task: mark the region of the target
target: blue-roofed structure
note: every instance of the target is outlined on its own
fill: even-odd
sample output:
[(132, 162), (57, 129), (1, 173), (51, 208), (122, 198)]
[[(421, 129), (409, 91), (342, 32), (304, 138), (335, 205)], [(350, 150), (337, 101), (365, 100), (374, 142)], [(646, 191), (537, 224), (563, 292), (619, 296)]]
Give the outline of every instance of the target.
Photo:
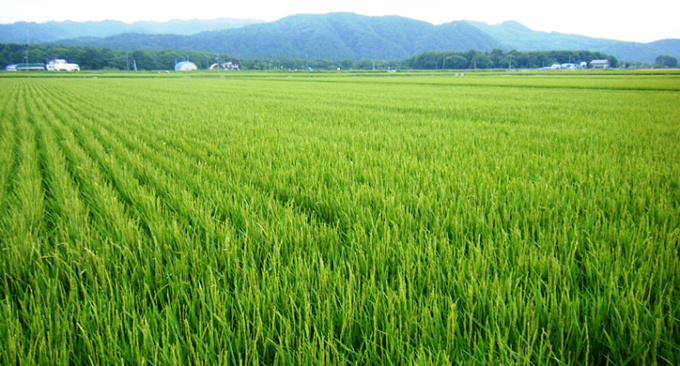
[(197, 70), (197, 66), (193, 62), (187, 61), (179, 61), (175, 66), (175, 71), (188, 71)]

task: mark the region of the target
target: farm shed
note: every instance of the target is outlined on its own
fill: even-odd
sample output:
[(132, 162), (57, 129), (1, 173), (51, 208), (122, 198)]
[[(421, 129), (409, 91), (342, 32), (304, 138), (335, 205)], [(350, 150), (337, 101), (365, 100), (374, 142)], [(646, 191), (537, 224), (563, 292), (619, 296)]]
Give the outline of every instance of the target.
[(180, 61), (182, 62), (178, 62), (175, 66), (175, 71), (186, 71), (197, 70), (197, 66), (193, 62), (187, 61)]
[(609, 60), (605, 59), (595, 59), (597, 60), (592, 60), (590, 63), (590, 67), (593, 68), (602, 68), (602, 69), (610, 67)]
[(41, 63), (20, 63), (22, 64), (17, 64), (16, 67), (17, 71), (44, 71), (45, 69), (45, 64)]
[(5, 68), (6, 71), (44, 71), (45, 69), (45, 65), (41, 63), (22, 63), (20, 64), (15, 64), (7, 65)]

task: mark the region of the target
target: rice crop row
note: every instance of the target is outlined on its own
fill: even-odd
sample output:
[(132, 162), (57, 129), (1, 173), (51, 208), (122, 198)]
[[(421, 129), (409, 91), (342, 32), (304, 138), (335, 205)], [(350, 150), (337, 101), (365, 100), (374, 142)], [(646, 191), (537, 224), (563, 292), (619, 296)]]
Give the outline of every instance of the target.
[(88, 363), (181, 364), (678, 364), (680, 305), (679, 244), (680, 224), (680, 80), (673, 76), (477, 76), (458, 78), (452, 76), (392, 78), (352, 77), (152, 78), (7, 78), (0, 81), (0, 289), (0, 364)]

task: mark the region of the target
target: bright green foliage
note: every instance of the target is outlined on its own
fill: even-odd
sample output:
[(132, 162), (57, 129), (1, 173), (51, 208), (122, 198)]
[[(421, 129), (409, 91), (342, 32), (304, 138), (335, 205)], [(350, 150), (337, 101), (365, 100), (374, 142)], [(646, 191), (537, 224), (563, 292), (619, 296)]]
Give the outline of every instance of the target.
[(676, 76), (575, 76), (370, 77), (70, 79), (4, 78), (0, 88), (0, 364), (518, 364), (680, 364), (680, 256), (680, 79)]

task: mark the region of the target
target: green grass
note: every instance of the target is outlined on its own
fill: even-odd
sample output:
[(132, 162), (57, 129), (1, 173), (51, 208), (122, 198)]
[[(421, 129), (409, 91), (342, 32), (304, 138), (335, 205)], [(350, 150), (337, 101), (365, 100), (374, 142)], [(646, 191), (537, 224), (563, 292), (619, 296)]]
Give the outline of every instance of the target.
[(680, 75), (583, 73), (538, 75), (525, 73), (425, 74), (280, 75), (245, 73), (221, 79), (200, 72), (188, 78), (97, 74), (53, 78), (2, 76), (0, 87), (0, 364), (461, 364), (678, 364), (680, 352), (680, 256)]

